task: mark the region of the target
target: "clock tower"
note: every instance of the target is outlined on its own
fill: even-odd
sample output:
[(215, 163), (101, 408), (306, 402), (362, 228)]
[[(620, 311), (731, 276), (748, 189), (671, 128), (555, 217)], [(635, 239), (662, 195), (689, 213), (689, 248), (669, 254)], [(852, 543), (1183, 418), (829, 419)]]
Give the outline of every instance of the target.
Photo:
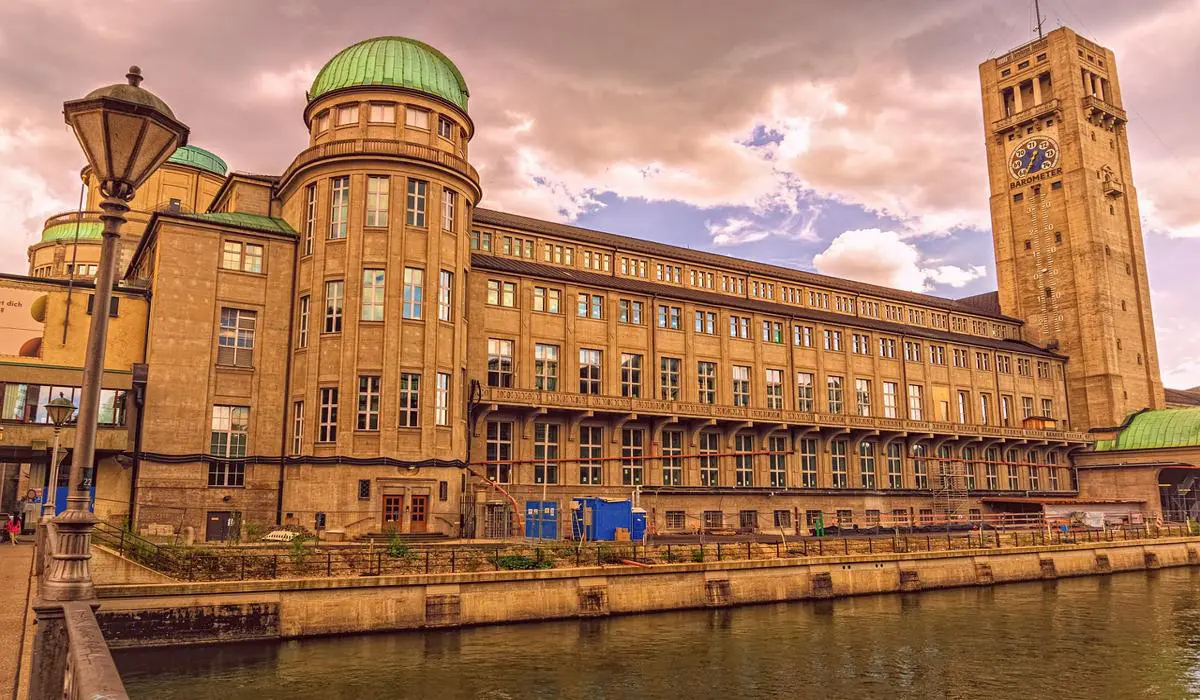
[(1113, 53), (1064, 27), (980, 65), (994, 244), (1001, 312), (1024, 320), (1023, 339), (1069, 357), (1066, 376), (1072, 429), (1119, 425), (1130, 411), (1164, 406), (1137, 201), (1131, 173), (1125, 113)]

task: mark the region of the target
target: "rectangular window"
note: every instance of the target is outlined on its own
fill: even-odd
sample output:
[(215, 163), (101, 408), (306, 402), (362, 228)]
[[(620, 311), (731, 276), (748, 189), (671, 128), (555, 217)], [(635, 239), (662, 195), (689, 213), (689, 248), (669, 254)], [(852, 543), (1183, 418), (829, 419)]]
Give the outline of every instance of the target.
[(360, 376), (359, 381), (356, 429), (362, 431), (377, 431), (379, 427), (380, 387), (381, 380), (379, 376)]
[(980, 393), (980, 404), (979, 423), (982, 425), (988, 425), (992, 423), (990, 410), (991, 400), (990, 394), (986, 393)]
[(699, 361), (697, 365), (698, 397), (699, 402), (705, 404), (715, 404), (716, 400), (716, 382), (717, 366), (715, 362)]
[(965, 391), (958, 391), (957, 396), (958, 422), (961, 424), (965, 424), (969, 422), (969, 392)]
[(1012, 422), (1012, 416), (1011, 397), (1006, 395), (1002, 395), (1000, 401), (1000, 407), (999, 405), (1001, 425), (1007, 427), (1011, 426)]
[(694, 329), (696, 333), (711, 335), (716, 333), (717, 314), (714, 312), (694, 311)]
[(815, 410), (815, 382), (813, 373), (803, 372), (797, 372), (797, 410), (804, 412), (811, 412)]
[(923, 387), (918, 384), (909, 384), (908, 388), (909, 406), (909, 419), (918, 421), (923, 419)]
[(852, 336), (852, 350), (854, 354), (870, 355), (870, 338), (868, 335), (855, 333)]
[(337, 441), (338, 409), (338, 387), (321, 387), (319, 391), (320, 404), (317, 443), (332, 443)]
[(783, 370), (775, 369), (765, 369), (765, 376), (766, 402), (766, 408), (779, 410), (783, 409)]
[(722, 511), (716, 510), (707, 510), (703, 512), (703, 528), (706, 530), (712, 530), (723, 529), (724, 525), (724, 515)]
[(426, 227), (426, 217), (428, 182), (416, 179), (409, 179), (407, 185), (406, 208), (406, 225), (422, 228)]
[(912, 341), (904, 341), (904, 360), (911, 362), (922, 362), (921, 348), (920, 343)]
[(600, 485), (602, 481), (603, 464), (601, 460), (603, 439), (603, 427), (594, 425), (581, 425), (579, 429), (579, 456), (580, 484)]
[(841, 331), (825, 329), (823, 333), (824, 339), (824, 349), (828, 351), (840, 352), (842, 335)]
[(741, 487), (750, 487), (754, 485), (753, 473), (754, 469), (754, 436), (750, 434), (738, 433), (734, 437), (735, 485)]
[[(636, 354), (622, 353), (620, 357), (621, 369), (620, 379), (621, 387), (621, 393), (622, 397), (640, 398), (641, 394), (642, 355)], [(582, 366), (583, 362), (581, 353), (581, 383), (582, 381)], [(598, 389), (589, 393), (599, 393)]]
[(622, 323), (626, 323), (636, 325), (642, 325), (643, 306), (643, 302), (624, 299), (619, 300), (619, 316), (618, 320)]
[(553, 423), (536, 422), (534, 426), (534, 484), (558, 484), (558, 477), (559, 441), (560, 425)]
[(304, 426), (304, 401), (294, 401), (293, 406), (292, 439), (292, 445), (291, 454), (295, 456), (302, 453)]
[(603, 318), (603, 296), (590, 294), (581, 292), (577, 294), (577, 315), (582, 318), (589, 318), (599, 320)]
[(864, 440), (859, 443), (859, 453), (858, 458), (861, 486), (865, 489), (876, 489), (876, 476), (875, 447), (873, 442)]
[(702, 486), (714, 487), (719, 485), (719, 434), (712, 431), (704, 431), (699, 433), (698, 442), (698, 457), (700, 476), (700, 481)]
[(660, 358), (660, 399), (670, 401), (678, 401), (680, 397), (681, 365), (681, 360), (677, 358), (665, 358)]
[(336, 120), (337, 126), (343, 126), (359, 124), (359, 109), (357, 104), (353, 105), (345, 105), (337, 107)]
[(535, 344), (535, 388), (539, 391), (557, 391), (557, 384), (559, 373), (559, 345)]
[(887, 456), (888, 487), (896, 489), (903, 488), (903, 469), (902, 446), (898, 441), (888, 443), (886, 452)]
[(445, 139), (450, 140), (454, 140), (454, 133), (455, 125), (451, 120), (443, 116), (439, 115), (438, 120), (438, 136)]
[[(215, 405), (212, 414), (210, 452), (211, 456), (235, 459), (245, 458), (247, 452), (248, 420), (249, 407), (238, 406)], [(210, 482), (209, 486), (242, 485), (241, 483), (233, 484), (214, 484)]]
[(422, 376), (417, 373), (400, 373), (400, 392), (399, 427), (419, 427), (420, 381)]
[(487, 303), (491, 305), (497, 305), (511, 308), (515, 307), (516, 291), (515, 283), (489, 279), (487, 282)]
[(926, 445), (917, 445), (912, 448), (912, 456), (915, 485), (916, 489), (928, 489), (928, 463)]
[(856, 405), (857, 415), (862, 416), (870, 416), (872, 403), (871, 398), (871, 382), (867, 379), (855, 379)]
[(966, 490), (971, 491), (976, 490), (977, 483), (976, 478), (976, 472), (975, 453), (973, 448), (965, 447), (962, 450), (962, 458), (966, 479)]
[(358, 500), (370, 500), (371, 484), (371, 479), (358, 479)]
[(601, 351), (597, 349), (580, 348), (579, 353), (579, 394), (601, 394)]
[(769, 452), (768, 458), (769, 480), (770, 486), (774, 488), (786, 488), (788, 484), (787, 471), (788, 437), (781, 435), (773, 435), (768, 438), (767, 448)]
[(441, 321), (453, 321), (452, 305), (453, 299), (453, 273), (442, 269), (439, 273), (438, 300), (438, 319)]
[(898, 391), (898, 383), (886, 381), (883, 384), (883, 416), (886, 418), (898, 418), (898, 401), (897, 397)]
[(792, 512), (789, 510), (776, 509), (773, 513), (773, 523), (775, 528), (792, 528)]
[(998, 466), (999, 452), (994, 448), (989, 448), (985, 454), (986, 463), (985, 466), (985, 488), (988, 490), (996, 490), (999, 488), (998, 475)]
[(1053, 400), (1048, 398), (1043, 398), (1041, 402), (1042, 408), (1042, 416), (1048, 418), (1053, 417)]
[(407, 127), (422, 129), (429, 129), (429, 111), (422, 109), (411, 107), (407, 107), (405, 111), (406, 120), (405, 123)]
[(349, 176), (331, 178), (330, 211), (330, 225), (328, 239), (345, 239), (348, 231), (348, 216), (350, 192)]
[(389, 104), (373, 103), (369, 105), (369, 113), (368, 121), (372, 123), (395, 123), (395, 112), (396, 108), (394, 104)]
[(316, 184), (311, 184), (305, 187), (305, 212), (303, 230), (303, 256), (311, 255), (313, 251), (313, 242), (316, 225), (317, 195)]
[(680, 330), (682, 327), (682, 308), (675, 306), (659, 305), (658, 310), (658, 327), (675, 330)]
[(303, 295), (299, 298), (297, 328), (297, 348), (306, 348), (308, 344), (308, 327), (309, 321), (310, 299), (309, 295)]
[(896, 340), (891, 338), (879, 338), (879, 356), (885, 358), (896, 358)]
[(750, 404), (750, 368), (747, 366), (734, 366), (732, 369), (732, 386), (733, 404), (736, 406), (748, 407)]
[(243, 367), (252, 367), (256, 321), (256, 312), (242, 309), (222, 308), (220, 318), (220, 328), (218, 342), (217, 365)]
[(939, 365), (945, 365), (945, 347), (938, 345), (929, 345), (930, 364)]
[(487, 380), (488, 386), (497, 387), (512, 387), (513, 381), (513, 340), (488, 338), (488, 368)]
[(361, 321), (384, 321), (384, 269), (363, 269), (362, 285)]
[(442, 200), (442, 231), (452, 233), (456, 232), (457, 193), (452, 190), (444, 189)]
[(990, 371), (990, 354), (985, 352), (976, 352), (976, 369), (980, 371)]
[(817, 441), (812, 438), (804, 438), (799, 441), (799, 454), (801, 486), (807, 488), (816, 488), (818, 484), (817, 456)]
[(730, 315), (729, 320), (729, 331), (730, 337), (745, 339), (749, 339), (749, 318), (734, 315)]
[(830, 443), (831, 457), (831, 464), (832, 486), (836, 488), (848, 488), (848, 482), (847, 447), (848, 441), (844, 440), (834, 440)]
[(487, 427), (485, 457), (486, 465), (486, 478), (497, 483), (506, 484), (511, 483), (513, 451), (513, 426), (512, 422), (488, 421)]
[(423, 301), (424, 269), (405, 267), (403, 275), (402, 304), (402, 318), (419, 320), (423, 317)]
[(376, 176), (372, 175), (367, 177), (366, 218), (365, 225), (369, 227), (386, 227), (388, 223), (389, 193), (390, 178), (386, 176)]
[(1028, 491), (1036, 491), (1040, 490), (1040, 481), (1039, 468), (1036, 463), (1037, 457), (1035, 452), (1029, 451), (1026, 458), (1027, 468)]
[(827, 378), (827, 409), (830, 414), (839, 414), (843, 412), (844, 395), (843, 378), (838, 376), (829, 375)]
[(1034, 408), (1033, 397), (1027, 396), (1021, 397), (1022, 405), (1022, 418), (1025, 419), (1032, 417), (1034, 412)]
[(663, 486), (678, 486), (682, 485), (683, 462), (682, 458), (683, 450), (683, 432), (676, 430), (663, 430), (662, 435), (662, 468)]
[(813, 328), (810, 326), (803, 326), (797, 325), (793, 327), (793, 344), (800, 347), (812, 347), (813, 339)]
[(1018, 374), (1021, 376), (1032, 376), (1031, 365), (1030, 359), (1026, 358), (1018, 358), (1017, 361)]
[(449, 373), (439, 372), (436, 375), (435, 411), (435, 425), (442, 426), (449, 426), (449, 409), (450, 387), (451, 376)]
[(640, 428), (622, 428), (621, 446), (622, 484), (627, 486), (634, 485), (641, 485), (643, 481), (643, 463), (645, 431)]

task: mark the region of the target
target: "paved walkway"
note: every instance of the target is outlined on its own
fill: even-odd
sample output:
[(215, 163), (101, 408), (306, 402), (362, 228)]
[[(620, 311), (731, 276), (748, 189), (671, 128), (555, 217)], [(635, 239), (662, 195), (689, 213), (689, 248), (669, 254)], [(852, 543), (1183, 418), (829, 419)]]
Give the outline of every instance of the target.
[(26, 614), (30, 593), (32, 562), (34, 550), (31, 534), (26, 541), (15, 547), (6, 541), (0, 544), (0, 630), (4, 631), (4, 639), (0, 646), (0, 700), (16, 697), (15, 687), (22, 646), (22, 635), (26, 629)]

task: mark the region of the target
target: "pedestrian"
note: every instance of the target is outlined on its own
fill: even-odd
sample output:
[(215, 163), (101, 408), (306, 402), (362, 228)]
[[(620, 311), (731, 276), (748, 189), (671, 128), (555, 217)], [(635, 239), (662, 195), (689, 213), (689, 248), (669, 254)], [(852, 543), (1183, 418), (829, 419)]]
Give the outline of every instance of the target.
[(5, 528), (11, 543), (15, 546), (19, 543), (18, 538), (21, 531), (21, 524), (18, 515), (14, 513), (9, 515)]

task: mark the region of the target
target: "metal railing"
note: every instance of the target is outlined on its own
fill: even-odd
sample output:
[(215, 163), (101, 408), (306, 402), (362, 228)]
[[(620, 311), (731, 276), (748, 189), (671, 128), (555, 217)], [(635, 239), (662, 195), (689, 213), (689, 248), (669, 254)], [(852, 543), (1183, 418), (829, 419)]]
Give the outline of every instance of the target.
[(795, 537), (764, 533), (742, 539), (709, 535), (680, 539), (679, 535), (650, 542), (589, 542), (553, 541), (487, 544), (408, 545), (398, 540), (385, 545), (347, 545), (323, 546), (301, 541), (280, 552), (246, 553), (223, 548), (180, 548), (169, 555), (127, 545), (125, 552), (148, 557), (137, 561), (149, 565), (153, 560), (164, 574), (186, 581), (259, 580), (437, 574), (615, 565), (651, 566), (661, 564), (721, 561), (787, 559), (811, 557), (936, 552), (1147, 540), (1190, 535), (1192, 527), (1178, 522), (1157, 525), (1126, 525), (1101, 529), (1081, 528), (1006, 529), (983, 523), (977, 526), (917, 525), (890, 529), (855, 530), (830, 528), (832, 535)]
[(55, 522), (39, 523), (35, 552), (39, 599), (35, 604), (38, 620), (37, 636), (40, 641), (35, 647), (34, 672), (30, 680), (29, 697), (33, 700), (67, 699), (110, 700), (129, 700), (94, 613), (97, 604), (95, 600), (57, 602), (40, 600), (59, 542), (59, 534)]

